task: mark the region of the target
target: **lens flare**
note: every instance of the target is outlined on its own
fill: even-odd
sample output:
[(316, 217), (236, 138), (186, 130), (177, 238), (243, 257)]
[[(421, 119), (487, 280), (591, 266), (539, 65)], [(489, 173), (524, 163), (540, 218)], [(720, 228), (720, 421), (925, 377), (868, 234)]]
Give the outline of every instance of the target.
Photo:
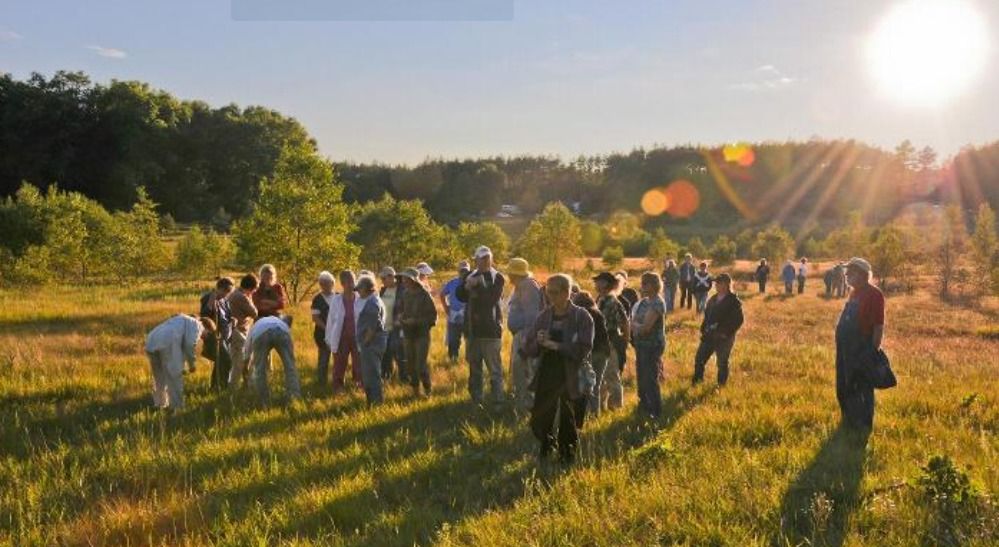
[(688, 218), (696, 212), (700, 204), (699, 190), (690, 182), (685, 180), (677, 180), (672, 183), (666, 188), (665, 193), (667, 200), (667, 205), (666, 212), (670, 215), (677, 218)]
[(755, 161), (755, 153), (750, 146), (744, 143), (725, 145), (722, 150), (724, 160), (728, 163), (733, 163), (743, 167), (749, 167), (753, 165)]
[(669, 206), (669, 199), (663, 188), (654, 188), (647, 191), (643, 196), (641, 202), (642, 211), (649, 216), (658, 216), (666, 212)]

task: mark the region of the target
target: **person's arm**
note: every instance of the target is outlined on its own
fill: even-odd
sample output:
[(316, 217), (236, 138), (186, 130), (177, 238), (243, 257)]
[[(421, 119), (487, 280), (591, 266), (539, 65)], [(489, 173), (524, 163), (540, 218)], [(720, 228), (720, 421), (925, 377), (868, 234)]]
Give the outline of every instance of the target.
[(191, 321), (185, 321), (185, 326), (183, 336), (181, 342), (185, 360), (188, 364), (189, 370), (194, 371), (196, 364), (196, 354), (195, 350), (199, 337), (200, 328), (197, 322), (193, 320)]
[(273, 312), (279, 311), (285, 309), (287, 303), (287, 299), (285, 291), (283, 285), (279, 284), (276, 284), (275, 287), (278, 297), (272, 309)]
[(423, 305), (420, 309), (420, 315), (414, 319), (416, 325), (428, 327), (432, 327), (436, 324), (437, 318), (437, 311), (429, 292), (425, 292), (421, 297), (423, 300)]
[(447, 297), (451, 290), (455, 290), (451, 286), (450, 291), (447, 285), (440, 291), (439, 300), (441, 304), (443, 311), (450, 321), (450, 308), (447, 301)]
[(325, 328), (326, 322), (322, 320), (321, 315), (322, 314), (321, 310), (316, 307), (317, 303), (317, 299), (324, 298), (321, 294), (314, 297), (313, 304), (311, 309), (312, 319), (316, 327), (321, 328)]
[(874, 325), (872, 333), (872, 342), (875, 349), (880, 349), (883, 339), (884, 329), (884, 325)]

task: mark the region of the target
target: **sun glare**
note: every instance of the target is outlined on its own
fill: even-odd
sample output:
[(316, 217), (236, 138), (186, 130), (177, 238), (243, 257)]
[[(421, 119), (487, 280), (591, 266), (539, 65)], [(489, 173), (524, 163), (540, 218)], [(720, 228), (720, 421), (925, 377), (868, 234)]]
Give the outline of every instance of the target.
[(968, 88), (982, 72), (985, 67), (989, 44), (985, 19), (971, 3), (961, 0), (908, 0), (894, 6), (874, 30), (867, 43), (867, 66), (881, 93), (902, 105), (928, 107), (939, 106), (955, 98)]

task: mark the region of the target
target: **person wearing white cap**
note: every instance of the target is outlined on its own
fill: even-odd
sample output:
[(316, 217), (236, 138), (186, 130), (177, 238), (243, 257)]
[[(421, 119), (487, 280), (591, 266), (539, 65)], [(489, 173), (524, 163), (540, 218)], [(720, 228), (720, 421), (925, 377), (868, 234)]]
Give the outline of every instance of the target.
[(440, 302), (445, 313), (446, 321), (446, 342), (449, 359), (453, 362), (457, 362), (460, 352), (464, 319), (464, 303), (457, 299), (456, 294), (457, 287), (463, 282), (465, 277), (470, 273), (470, 266), (467, 261), (463, 260), (457, 264), (457, 275), (446, 283), (442, 288), (439, 297)]
[(477, 403), (481, 403), (483, 398), (483, 363), (490, 373), (490, 390), (495, 403), (501, 403), (505, 398), (503, 387), (503, 373), (501, 357), (502, 319), (500, 303), (505, 284), (505, 277), (494, 269), (492, 252), (487, 246), (481, 246), (476, 249), (474, 256), (476, 265), (475, 271), (469, 274), (456, 291), (457, 298), (466, 304), (464, 321), (466, 340), (466, 358), (470, 368), (468, 389), (472, 400)]
[(864, 356), (879, 349), (882, 343), (885, 319), (885, 305), (884, 296), (878, 288), (870, 284), (872, 267), (866, 259), (854, 257), (846, 264), (847, 280), (852, 290), (838, 321), (836, 329), (836, 393), (844, 424), (855, 429), (868, 430), (873, 426), (874, 406), (874, 389), (861, 373), (860, 368)]

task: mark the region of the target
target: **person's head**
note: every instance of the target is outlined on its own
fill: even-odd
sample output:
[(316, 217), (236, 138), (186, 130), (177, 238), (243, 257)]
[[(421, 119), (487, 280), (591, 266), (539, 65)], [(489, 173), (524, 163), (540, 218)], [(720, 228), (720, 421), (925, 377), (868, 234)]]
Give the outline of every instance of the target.
[(589, 292), (581, 290), (572, 294), (571, 301), (576, 305), (585, 309), (594, 309), (596, 306), (595, 302), (592, 296)]
[(627, 272), (623, 271), (618, 271), (613, 274), (618, 280), (618, 288), (623, 289), (628, 287), (629, 282), (629, 278)]
[(379, 273), (379, 277), (384, 288), (391, 288), (395, 287), (396, 283), (397, 275), (396, 271), (391, 266), (385, 266)]
[(522, 279), (533, 276), (530, 270), (528, 261), (520, 257), (511, 259), (506, 271), (507, 274), (514, 283), (518, 282)]
[(318, 277), (318, 283), (322, 292), (327, 295), (332, 293), (334, 288), (334, 276), (328, 271), (322, 271)]
[(434, 270), (430, 267), (428, 263), (424, 262), (420, 262), (416, 267), (419, 276), (418, 278), (420, 282), (427, 282), (432, 275), (434, 274)]
[(808, 261), (808, 259), (804, 257), (803, 256), (800, 260), (801, 265), (802, 264), (806, 264)]
[(411, 290), (421, 286), (419, 272), (414, 268), (408, 268), (399, 273), (404, 286), (407, 290)]
[(224, 298), (232, 292), (235, 284), (233, 279), (229, 277), (220, 277), (216, 282), (215, 289), (217, 297)]
[(675, 260), (671, 259), (667, 259), (666, 261), (666, 265), (667, 269), (675, 268), (676, 266)]
[(645, 272), (641, 277), (641, 292), (644, 297), (651, 297), (657, 295), (662, 291), (662, 281), (660, 275), (654, 272)]
[(252, 293), (258, 287), (259, 283), (258, 277), (252, 273), (248, 273), (241, 278), (240, 283), (240, 289), (244, 292), (248, 293)]
[(471, 269), (469, 262), (466, 260), (461, 260), (457, 265), (457, 273), (459, 277), (463, 276), (469, 273)]
[(270, 264), (265, 264), (259, 268), (259, 278), (260, 280), (259, 285), (262, 287), (266, 287), (278, 282), (276, 270), (274, 266)]
[(699, 267), (700, 271), (704, 272), (707, 271), (708, 264), (704, 261), (702, 261), (701, 263), (700, 261)]
[(548, 278), (545, 289), (545, 292), (549, 302), (556, 310), (564, 310), (569, 302), (572, 281), (571, 277), (566, 274), (559, 273)]
[(606, 295), (616, 291), (621, 281), (614, 275), (608, 272), (602, 272), (593, 278), (594, 284), (596, 289), (600, 295)]
[(727, 273), (722, 273), (715, 277), (715, 286), (718, 293), (723, 295), (727, 294), (731, 292), (731, 276)]
[(211, 318), (207, 317), (198, 317), (199, 321), (201, 325), (201, 339), (205, 339), (206, 337), (215, 333), (217, 329), (215, 322)]
[(475, 251), (474, 256), (476, 268), (479, 272), (485, 272), (491, 269), (493, 265), (493, 254), (490, 248), (484, 245), (478, 247)]
[(340, 272), (339, 277), (340, 283), (344, 294), (348, 294), (354, 291), (356, 281), (356, 277), (353, 271), (349, 270), (344, 270)]
[(767, 265), (767, 259), (765, 258), (761, 258), (760, 261), (760, 265), (763, 266)]
[(361, 298), (366, 298), (374, 292), (375, 288), (374, 279), (370, 276), (361, 276), (356, 283), (356, 291)]
[(852, 287), (857, 288), (869, 284), (872, 270), (871, 264), (867, 260), (858, 257), (854, 257), (847, 263), (846, 270), (847, 283)]
[(691, 263), (693, 258), (691, 253), (686, 253), (684, 257), (684, 262), (687, 263)]

